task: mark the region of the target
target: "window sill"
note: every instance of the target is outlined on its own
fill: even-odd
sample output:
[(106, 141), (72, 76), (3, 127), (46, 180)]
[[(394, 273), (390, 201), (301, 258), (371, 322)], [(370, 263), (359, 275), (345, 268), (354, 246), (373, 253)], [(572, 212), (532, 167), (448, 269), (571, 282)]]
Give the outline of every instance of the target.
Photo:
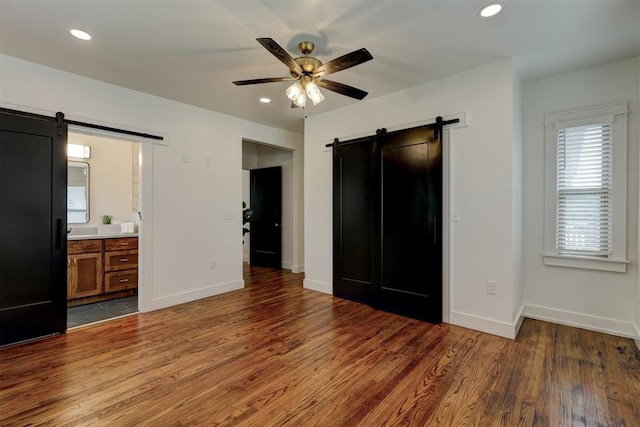
[(604, 259), (592, 257), (585, 257), (570, 255), (548, 253), (544, 253), (543, 258), (544, 264), (550, 266), (554, 266), (604, 271), (626, 273), (627, 269), (628, 260), (620, 259)]

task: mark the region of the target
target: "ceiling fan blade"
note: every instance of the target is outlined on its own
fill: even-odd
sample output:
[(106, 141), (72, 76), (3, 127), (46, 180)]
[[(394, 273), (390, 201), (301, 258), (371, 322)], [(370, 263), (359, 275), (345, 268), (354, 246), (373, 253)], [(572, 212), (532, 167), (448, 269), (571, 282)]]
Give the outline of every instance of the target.
[(297, 78), (291, 77), (277, 77), (273, 78), (266, 78), (246, 80), (236, 81), (233, 82), (234, 84), (239, 86), (244, 85), (248, 85), (265, 83), (278, 82), (289, 81), (293, 81), (297, 80)]
[(330, 74), (355, 66), (373, 59), (372, 55), (368, 52), (366, 48), (362, 48), (337, 58), (326, 63), (317, 68), (313, 74), (313, 77), (321, 77)]
[(257, 38), (256, 40), (271, 53), (288, 67), (292, 72), (298, 76), (302, 75), (303, 71), (299, 64), (292, 58), (290, 54), (279, 45), (271, 38)]
[(298, 108), (302, 108), (300, 107), (293, 102), (291, 102), (291, 107), (290, 107), (291, 109)]
[(354, 87), (337, 82), (329, 80), (319, 80), (315, 83), (320, 87), (324, 88), (346, 96), (361, 100), (367, 96), (369, 93)]

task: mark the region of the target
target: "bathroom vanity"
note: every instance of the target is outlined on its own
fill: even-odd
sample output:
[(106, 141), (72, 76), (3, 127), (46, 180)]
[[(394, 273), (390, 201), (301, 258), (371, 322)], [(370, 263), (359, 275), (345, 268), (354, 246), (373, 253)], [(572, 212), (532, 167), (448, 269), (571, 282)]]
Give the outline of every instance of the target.
[(138, 239), (137, 234), (128, 234), (102, 235), (72, 235), (68, 236), (67, 265), (67, 306), (70, 307), (123, 297), (132, 296), (137, 293), (138, 279)]

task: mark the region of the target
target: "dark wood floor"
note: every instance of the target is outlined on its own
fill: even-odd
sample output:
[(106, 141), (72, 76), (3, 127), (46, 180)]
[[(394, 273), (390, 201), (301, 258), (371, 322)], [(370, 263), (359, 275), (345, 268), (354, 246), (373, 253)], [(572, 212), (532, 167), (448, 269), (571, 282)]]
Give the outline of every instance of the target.
[(378, 311), (358, 304), (301, 288), (302, 275), (257, 268), (249, 272), (246, 289), (187, 304), (74, 330), (64, 335), (0, 350), (0, 425), (219, 425), (366, 426), (397, 425), (490, 426), (567, 425), (640, 426), (640, 354), (632, 340), (526, 319), (516, 342), (445, 324), (434, 325)]

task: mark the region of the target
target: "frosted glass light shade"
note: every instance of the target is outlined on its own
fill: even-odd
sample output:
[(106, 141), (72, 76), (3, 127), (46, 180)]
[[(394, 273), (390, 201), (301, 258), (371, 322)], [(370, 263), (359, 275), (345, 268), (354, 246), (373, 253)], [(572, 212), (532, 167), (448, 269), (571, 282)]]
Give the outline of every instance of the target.
[(325, 98), (320, 91), (318, 87), (315, 83), (311, 82), (309, 82), (305, 85), (306, 89), (306, 93), (309, 99), (311, 99), (314, 105), (316, 105), (323, 101)]
[(293, 102), (296, 106), (300, 107), (304, 107), (306, 103), (306, 99), (307, 97), (304, 91), (300, 93), (299, 96), (294, 99)]
[(289, 99), (295, 102), (296, 99), (302, 94), (304, 94), (304, 90), (302, 86), (299, 82), (296, 82), (286, 89), (286, 94)]

